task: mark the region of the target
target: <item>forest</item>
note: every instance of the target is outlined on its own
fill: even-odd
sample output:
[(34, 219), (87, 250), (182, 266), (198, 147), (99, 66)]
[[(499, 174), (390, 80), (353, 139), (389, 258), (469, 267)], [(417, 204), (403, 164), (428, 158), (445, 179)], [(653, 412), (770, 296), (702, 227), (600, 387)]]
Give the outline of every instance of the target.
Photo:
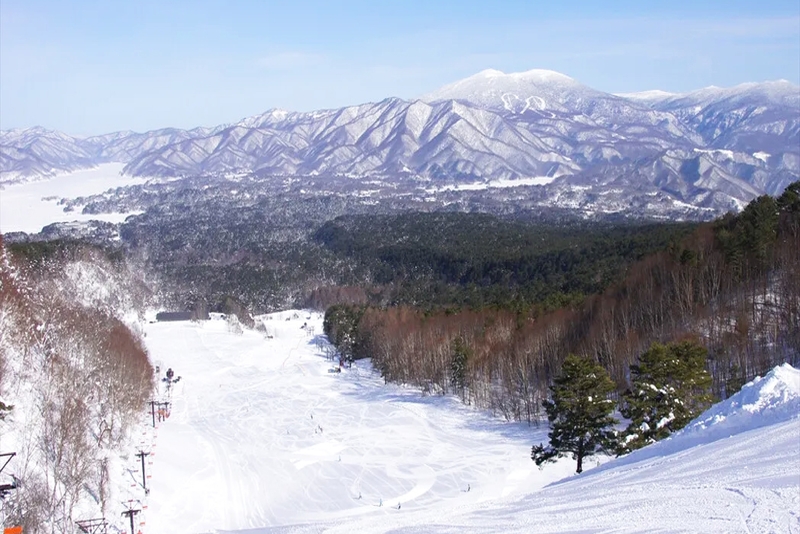
[[(605, 289), (631, 263), (688, 233), (696, 224), (609, 218), (583, 220), (550, 213), (457, 212), (458, 206), (438, 206), (438, 211), (422, 211), (412, 204), (364, 206), (336, 196), (299, 200), (289, 195), (264, 195), (241, 205), (227, 197), (234, 192), (213, 187), (202, 181), (168, 195), (163, 205), (152, 200), (145, 213), (130, 218), (116, 230), (103, 226), (81, 240), (101, 247), (111, 259), (123, 258), (147, 274), (164, 307), (175, 310), (216, 309), (232, 299), (256, 314), (301, 306), (323, 309), (337, 302), (369, 303), (375, 305), (502, 307), (559, 307)], [(6, 236), (12, 252), (33, 257), (50, 254), (53, 248), (78, 244), (68, 228), (53, 224), (37, 235), (18, 234)]]
[[(523, 307), (495, 302), (490, 306), (442, 305), (438, 306), (341, 304), (327, 308), (325, 332), (345, 358), (370, 357), (387, 381), (413, 385), (430, 394), (456, 393), (467, 403), (492, 410), (510, 419), (536, 422), (542, 419), (542, 402), (547, 398), (549, 386), (568, 354), (582, 355), (600, 363), (610, 373), (619, 394), (629, 386), (629, 369), (653, 342), (693, 341), (707, 349), (705, 365), (712, 378), (713, 396), (725, 399), (744, 383), (785, 360), (796, 366), (800, 361), (800, 182), (795, 182), (779, 197), (762, 196), (752, 201), (741, 213), (696, 226), (690, 231), (670, 235), (663, 246), (630, 262), (604, 287), (602, 270), (588, 262), (587, 272), (598, 269), (594, 280), (582, 271), (562, 270), (561, 280), (577, 279), (583, 283), (562, 285), (560, 290), (575, 288), (581, 296), (558, 307), (537, 305)], [(337, 236), (335, 227), (327, 229), (327, 238), (351, 254), (380, 254), (380, 247)], [(469, 267), (457, 264), (461, 270), (453, 272), (452, 280), (474, 281)], [(430, 255), (423, 268), (438, 264), (446, 279), (450, 264)], [(513, 286), (514, 276), (496, 279), (497, 283)], [(589, 245), (579, 250), (598, 250)], [(586, 280), (598, 281), (593, 288)]]
[(584, 223), (574, 220), (571, 224), (531, 223), (503, 219), (483, 213), (412, 213), (394, 215), (342, 216), (326, 223), (313, 235), (314, 239), (338, 257), (345, 259), (367, 273), (367, 281), (385, 304), (405, 304), (421, 307), (454, 306), (514, 308), (525, 309), (534, 306), (552, 308), (600, 291), (617, 278), (627, 265), (683, 236), (695, 226), (691, 223), (632, 224)]

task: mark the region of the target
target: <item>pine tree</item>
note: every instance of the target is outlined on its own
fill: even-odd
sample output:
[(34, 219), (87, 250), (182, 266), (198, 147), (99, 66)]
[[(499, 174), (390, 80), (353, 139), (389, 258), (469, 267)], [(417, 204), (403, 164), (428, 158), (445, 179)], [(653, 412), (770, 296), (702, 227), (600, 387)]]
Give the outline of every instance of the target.
[(471, 352), (469, 348), (461, 337), (458, 337), (453, 340), (451, 356), (451, 383), (454, 390), (464, 401), (466, 397), (466, 391), (468, 387), (468, 380), (467, 367)]
[(0, 421), (4, 421), (7, 415), (13, 410), (14, 406), (5, 404), (3, 401), (0, 401)]
[(680, 429), (710, 406), (713, 399), (711, 393), (712, 380), (705, 367), (707, 353), (705, 348), (691, 341), (664, 345), (655, 343), (640, 356), (638, 365), (631, 365), (631, 388), (625, 393), (621, 414), (632, 421), (624, 433), (618, 454), (623, 454), (657, 441)]
[(548, 447), (541, 444), (532, 447), (532, 458), (538, 466), (571, 452), (577, 463), (577, 474), (583, 471), (583, 459), (600, 451), (611, 450), (616, 446), (615, 433), (612, 428), (618, 421), (611, 416), (615, 403), (607, 397), (616, 389), (605, 368), (590, 359), (569, 355), (564, 362), (561, 375), (555, 379), (551, 388), (551, 399), (543, 402), (550, 424), (551, 430), (548, 435), (550, 441)]

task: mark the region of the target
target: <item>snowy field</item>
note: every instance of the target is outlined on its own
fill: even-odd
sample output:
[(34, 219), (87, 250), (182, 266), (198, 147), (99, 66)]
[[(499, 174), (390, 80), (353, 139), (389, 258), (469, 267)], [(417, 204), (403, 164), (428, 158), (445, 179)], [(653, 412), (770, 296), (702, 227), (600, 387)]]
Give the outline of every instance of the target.
[(538, 177), (531, 177), (515, 179), (499, 179), (486, 182), (476, 182), (468, 184), (448, 185), (440, 187), (426, 188), (425, 192), (430, 194), (447, 191), (470, 191), (485, 190), (491, 188), (511, 188), (525, 186), (538, 186), (547, 185), (553, 182), (558, 176), (542, 176)]
[(575, 463), (568, 458), (539, 470), (530, 459), (530, 445), (546, 440), (546, 430), (503, 422), (444, 397), (424, 397), (412, 389), (384, 385), (366, 362), (334, 374), (320, 343), (321, 315), (300, 311), (270, 315), (264, 322), (271, 338), (249, 330), (237, 335), (224, 320), (147, 324), (145, 340), (154, 361), (182, 376), (170, 393), (173, 405), (170, 417), (155, 430), (142, 426), (139, 446), (153, 453), (148, 459), (148, 497), (137, 487), (138, 458), (130, 458), (129, 494), (144, 508), (138, 519), (143, 534), (171, 533), (366, 532), (800, 532), (800, 373), (786, 365), (779, 374), (754, 385), (675, 438), (597, 467), (594, 458), (581, 476), (573, 476)]
[(98, 194), (113, 188), (144, 183), (146, 179), (125, 177), (119, 175), (124, 165), (120, 163), (101, 164), (96, 168), (71, 172), (48, 178), (40, 181), (0, 186), (0, 233), (21, 231), (29, 233), (38, 233), (44, 226), (56, 222), (99, 220), (111, 222), (122, 222), (129, 214), (105, 214), (83, 215), (79, 210), (65, 213), (57, 201), (63, 198), (72, 198)]

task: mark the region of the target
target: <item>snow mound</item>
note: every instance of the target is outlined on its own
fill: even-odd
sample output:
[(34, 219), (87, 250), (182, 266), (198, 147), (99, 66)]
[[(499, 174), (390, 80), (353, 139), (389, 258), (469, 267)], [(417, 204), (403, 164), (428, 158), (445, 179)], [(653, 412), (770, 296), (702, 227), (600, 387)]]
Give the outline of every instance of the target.
[(709, 431), (715, 434), (721, 432), (729, 435), (773, 424), (787, 421), (800, 416), (800, 370), (794, 369), (788, 362), (771, 370), (765, 377), (757, 377), (746, 385), (737, 393), (726, 400), (712, 407), (682, 430), (681, 435), (701, 431)]
[(756, 378), (744, 386), (738, 393), (708, 409), (682, 429), (666, 439), (642, 448), (590, 471), (589, 476), (622, 466), (629, 465), (660, 457), (681, 453), (694, 447), (706, 445), (757, 429), (789, 422), (800, 418), (800, 372), (789, 364), (785, 363), (770, 371), (766, 376)]

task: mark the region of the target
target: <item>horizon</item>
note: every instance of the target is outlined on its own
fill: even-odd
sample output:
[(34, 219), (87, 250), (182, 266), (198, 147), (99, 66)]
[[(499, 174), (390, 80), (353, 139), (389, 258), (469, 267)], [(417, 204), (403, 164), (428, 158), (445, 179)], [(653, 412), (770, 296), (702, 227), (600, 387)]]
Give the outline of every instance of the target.
[(624, 0), (598, 6), (586, 0), (536, 7), (535, 12), (524, 0), (507, 0), (498, 5), (448, 0), (431, 5), (417, 0), (399, 5), (374, 5), (364, 0), (345, 0), (334, 7), (320, 0), (308, 0), (288, 6), (275, 2), (174, 2), (164, 6), (152, 0), (126, 6), (85, 0), (65, 5), (51, 0), (3, 0), (0, 11), (0, 130), (39, 127), (85, 137), (120, 131), (145, 132), (169, 127), (188, 129), (228, 124), (275, 109), (303, 112), (338, 108), (397, 97), (408, 101), (489, 68), (511, 74), (540, 68), (560, 72), (591, 88), (615, 95), (657, 90), (681, 94), (701, 89), (781, 80), (800, 85), (800, 3), (784, 0), (756, 6), (743, 0), (707, 2), (700, 6), (683, 0), (664, 6), (650, 6)]
[[(77, 139), (82, 139), (125, 132), (131, 132), (135, 134), (144, 134), (150, 132), (173, 128), (187, 131), (200, 128), (213, 128), (223, 126), (231, 126), (250, 118), (256, 117), (273, 112), (300, 113), (311, 113), (323, 111), (331, 111), (345, 107), (349, 107), (367, 104), (375, 104), (387, 99), (397, 98), (409, 102), (422, 101), (424, 95), (419, 95), (409, 98), (390, 96), (366, 102), (353, 103), (337, 108), (333, 107), (308, 110), (297, 110), (275, 107), (256, 112), (250, 115), (216, 124), (199, 124), (187, 127), (178, 127), (170, 125), (166, 125), (145, 130), (135, 130), (131, 128), (124, 128), (116, 130), (87, 134), (75, 134), (71, 132), (48, 127), (40, 124), (36, 124), (29, 126), (6, 128), (0, 128), (3, 132), (18, 130), (22, 131), (40, 129), (51, 132), (63, 133)], [(723, 87), (712, 85), (698, 88), (681, 93), (665, 91), (657, 88), (625, 93), (621, 92), (607, 94), (624, 98), (629, 98), (636, 94), (662, 93), (671, 97), (679, 97), (709, 89), (728, 90), (747, 85), (759, 85), (785, 82), (800, 88), (800, 84), (795, 83), (785, 79), (776, 79), (752, 82), (742, 82), (736, 85)], [(500, 72), (504, 75), (510, 75), (523, 74), (531, 71), (548, 69), (530, 69), (526, 71), (512, 72)], [(466, 79), (462, 78), (428, 91), (433, 92), (441, 88)], [(498, 69), (488, 68), (467, 77), (475, 76), (485, 71), (497, 71)], [(549, 72), (565, 75), (581, 84), (580, 80), (576, 80), (567, 74), (554, 71)]]

